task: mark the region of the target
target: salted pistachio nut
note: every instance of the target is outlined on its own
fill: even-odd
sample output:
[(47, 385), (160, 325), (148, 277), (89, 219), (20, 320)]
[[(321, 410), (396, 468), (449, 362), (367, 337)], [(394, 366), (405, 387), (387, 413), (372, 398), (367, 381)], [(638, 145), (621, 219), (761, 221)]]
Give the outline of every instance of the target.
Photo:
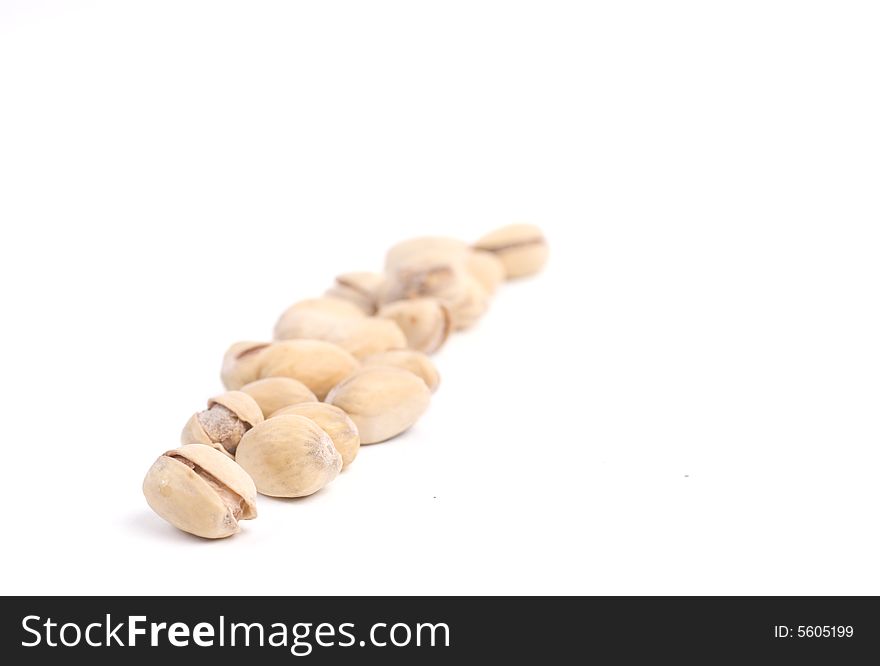
[(415, 298), (386, 304), (378, 312), (376, 316), (394, 321), (406, 337), (407, 347), (429, 354), (436, 352), (446, 342), (452, 327), (451, 315), (447, 306), (437, 298)]
[(241, 392), (246, 393), (256, 402), (265, 418), (282, 408), (287, 406), (305, 402), (312, 402), (317, 400), (315, 394), (304, 384), (298, 380), (287, 377), (268, 377), (249, 383), (241, 388)]
[(506, 270), (504, 264), (495, 254), (482, 250), (472, 250), (465, 256), (464, 263), (466, 269), (482, 286), (488, 296), (492, 296), (506, 277)]
[(459, 293), (465, 273), (462, 264), (446, 261), (430, 261), (406, 264), (389, 273), (387, 279), (378, 295), (378, 301), (380, 305), (403, 300), (424, 297), (435, 297), (447, 303)]
[(203, 444), (233, 455), (241, 438), (246, 431), (264, 420), (260, 407), (250, 395), (240, 391), (230, 391), (209, 399), (206, 409), (193, 415), (185, 425), (181, 434), (181, 444)]
[(337, 344), (358, 359), (362, 359), (370, 355), (391, 349), (407, 348), (407, 338), (396, 322), (388, 319), (372, 317), (368, 317), (339, 326), (327, 339)]
[(436, 391), (440, 382), (440, 376), (434, 364), (426, 354), (412, 349), (405, 350), (391, 350), (367, 357), (363, 362), (364, 367), (373, 366), (386, 366), (402, 368), (411, 372), (421, 378), (432, 393)]
[(342, 457), (343, 469), (349, 465), (355, 458), (360, 448), (360, 438), (356, 425), (344, 411), (336, 406), (320, 402), (305, 402), (285, 407), (272, 414), (270, 418), (286, 415), (299, 415), (310, 419), (329, 435), (336, 449)]
[(304, 338), (325, 339), (325, 335), (336, 326), (340, 320), (356, 319), (365, 317), (364, 312), (351, 302), (338, 298), (325, 297), (300, 301), (292, 305), (284, 311), (276, 324), (274, 331), (274, 337), (279, 340), (284, 339)]
[(347, 413), (357, 426), (362, 445), (384, 441), (410, 428), (428, 407), (431, 393), (424, 381), (413, 373), (397, 367), (381, 366), (363, 367), (333, 388), (325, 399), (327, 403), (335, 405)]
[(330, 389), (360, 366), (360, 362), (348, 352), (335, 344), (322, 340), (297, 339), (276, 342), (264, 351), (258, 378), (277, 377), (290, 377), (303, 383), (322, 401)]
[(297, 415), (282, 415), (267, 420), (247, 433), (237, 449), (236, 461), (253, 479), (259, 493), (277, 497), (300, 497), (314, 494), (337, 476), (342, 467), (342, 457), (334, 446), (330, 436), (311, 419)]
[(349, 272), (337, 276), (333, 285), (324, 295), (327, 296), (346, 300), (352, 303), (366, 314), (371, 315), (375, 313), (377, 308), (377, 295), (385, 279), (384, 274), (369, 272)]
[(505, 268), (506, 275), (508, 279), (530, 275), (539, 271), (545, 265), (548, 255), (548, 246), (541, 230), (536, 226), (529, 224), (512, 224), (497, 229), (480, 238), (474, 245), (476, 249), (491, 252), (501, 260)]
[(456, 238), (432, 236), (424, 236), (404, 240), (391, 247), (386, 253), (385, 264), (386, 272), (393, 272), (405, 265), (411, 265), (415, 263), (445, 263), (451, 261), (459, 261), (469, 250), (467, 243)]
[(214, 539), (227, 537), (240, 531), (239, 520), (257, 517), (255, 484), (245, 471), (230, 458), (206, 445), (192, 444), (168, 451), (157, 459), (145, 476), (142, 489), (149, 506), (162, 518), (179, 529), (197, 536)]
[(246, 341), (233, 343), (224, 355), (221, 371), (221, 379), (225, 388), (229, 390), (236, 390), (257, 378), (262, 360), (262, 353), (269, 347), (271, 343), (263, 342)]

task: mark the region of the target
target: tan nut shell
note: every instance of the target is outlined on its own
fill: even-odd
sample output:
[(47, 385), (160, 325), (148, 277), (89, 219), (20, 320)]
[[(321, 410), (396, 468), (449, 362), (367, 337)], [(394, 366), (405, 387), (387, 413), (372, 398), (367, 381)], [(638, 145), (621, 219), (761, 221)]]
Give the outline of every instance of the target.
[(356, 425), (341, 408), (325, 403), (319, 402), (305, 402), (285, 407), (272, 414), (271, 418), (286, 415), (296, 415), (303, 416), (312, 420), (330, 436), (334, 446), (341, 456), (344, 468), (350, 464), (356, 457), (360, 447), (360, 438)]
[(326, 291), (326, 296), (348, 300), (362, 310), (365, 314), (370, 315), (375, 313), (377, 306), (377, 294), (385, 279), (384, 275), (380, 273), (364, 272), (350, 272), (337, 276), (333, 286)]
[(424, 381), (411, 372), (396, 367), (372, 366), (361, 369), (333, 388), (325, 401), (343, 409), (356, 424), (363, 444), (377, 443), (388, 439), (408, 429), (426, 410), (430, 400), (430, 391)]
[(263, 379), (257, 380), (242, 387), (241, 391), (247, 394), (254, 400), (261, 410), (264, 417), (267, 417), (283, 407), (300, 403), (316, 401), (317, 397), (306, 385), (299, 381), (288, 377), (270, 377)]
[(472, 276), (481, 284), (487, 295), (492, 296), (505, 279), (506, 271), (503, 262), (491, 252), (480, 250), (473, 250), (466, 255), (464, 262), (465, 267)]
[(444, 237), (426, 236), (408, 239), (400, 242), (391, 247), (386, 254), (385, 265), (386, 271), (392, 272), (404, 265), (416, 263), (440, 263), (460, 260), (468, 251), (468, 245), (459, 239)]
[(428, 356), (416, 350), (410, 349), (406, 350), (392, 350), (380, 353), (366, 358), (363, 362), (364, 367), (379, 365), (383, 366), (398, 367), (411, 372), (421, 378), (432, 392), (436, 391), (440, 382), (440, 376), (435, 366)]
[(486, 312), (489, 302), (489, 298), (485, 290), (477, 280), (469, 274), (464, 274), (457, 285), (457, 290), (447, 294), (445, 302), (450, 312), (453, 326), (457, 330), (469, 328)]
[[(253, 482), (244, 470), (228, 457), (207, 446), (194, 444), (170, 451), (159, 457), (146, 474), (143, 484), (143, 492), (150, 507), (161, 517), (179, 529), (204, 538), (223, 538), (239, 532), (238, 520), (256, 518), (256, 489)], [(194, 469), (174, 457), (180, 457), (190, 461), (198, 469)]]
[(359, 311), (360, 317), (341, 317), (308, 310), (298, 310), (289, 309), (281, 318), (275, 328), (275, 337), (280, 340), (305, 339), (323, 340), (338, 345), (358, 358), (389, 349), (406, 347), (406, 337), (395, 323), (384, 319), (366, 317)]
[(264, 421), (264, 417), (259, 405), (252, 396), (245, 392), (236, 390), (234, 391), (229, 391), (209, 399), (207, 405), (209, 409), (216, 404), (222, 405), (228, 409), (242, 421), (248, 424), (252, 427)]
[(236, 453), (236, 460), (252, 477), (260, 494), (280, 497), (302, 497), (318, 491), (337, 476), (342, 466), (342, 457), (335, 448), (329, 435), (313, 421), (303, 416), (283, 415), (268, 420), (247, 432), (241, 441)]
[(539, 271), (545, 264), (548, 256), (548, 248), (542, 232), (538, 227), (528, 224), (512, 224), (497, 229), (485, 235), (475, 243), (474, 248), (494, 253), (504, 264), (507, 278), (514, 278), (533, 274)]
[(352, 355), (337, 345), (325, 340), (289, 340), (273, 343), (263, 354), (263, 359), (258, 378), (275, 377), (290, 377), (304, 383), (321, 401), (334, 385), (353, 372), (360, 364)]
[(262, 352), (268, 348), (270, 343), (249, 341), (234, 343), (224, 355), (221, 371), (221, 379), (225, 387), (230, 390), (236, 390), (257, 378), (261, 361)]
[(417, 298), (399, 301), (383, 305), (376, 316), (394, 321), (404, 333), (409, 348), (430, 354), (435, 352), (444, 344), (448, 337), (451, 329), (451, 317), (448, 307), (439, 300), (434, 298)]

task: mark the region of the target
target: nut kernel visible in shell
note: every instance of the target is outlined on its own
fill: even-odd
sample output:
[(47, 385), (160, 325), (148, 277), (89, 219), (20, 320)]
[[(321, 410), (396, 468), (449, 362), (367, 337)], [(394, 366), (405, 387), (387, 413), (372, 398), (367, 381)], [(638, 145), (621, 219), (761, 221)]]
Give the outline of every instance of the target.
[(290, 377), (303, 383), (314, 393), (319, 400), (323, 400), (330, 389), (360, 366), (360, 362), (348, 352), (337, 345), (323, 340), (298, 339), (276, 342), (263, 352), (263, 360), (259, 372), (259, 378), (276, 377)]
[(303, 497), (318, 491), (337, 476), (342, 466), (342, 457), (335, 448), (329, 435), (310, 419), (296, 415), (282, 415), (267, 420), (244, 435), (236, 453), (236, 460), (252, 477), (258, 491), (262, 494), (279, 497)]
[(355, 422), (363, 444), (377, 443), (389, 439), (411, 427), (427, 408), (430, 400), (430, 391), (424, 381), (413, 373), (396, 367), (382, 366), (370, 366), (357, 371), (331, 390), (325, 401), (339, 407)]
[(270, 343), (249, 341), (236, 343), (230, 346), (224, 356), (221, 371), (221, 379), (225, 387), (229, 390), (236, 390), (257, 378), (262, 359), (261, 355), (270, 345)]
[(258, 405), (265, 419), (283, 407), (300, 403), (317, 401), (317, 397), (307, 386), (298, 380), (287, 377), (267, 377), (250, 383), (242, 387), (241, 391), (251, 396)]
[(407, 350), (391, 350), (368, 357), (363, 361), (364, 367), (373, 366), (385, 366), (398, 367), (411, 372), (423, 380), (431, 392), (435, 392), (440, 382), (440, 376), (435, 366), (428, 356), (416, 350), (409, 349)]
[(330, 436), (334, 446), (342, 457), (343, 469), (351, 463), (356, 457), (360, 447), (360, 438), (356, 425), (343, 410), (333, 405), (320, 402), (304, 402), (283, 408), (272, 414), (270, 418), (286, 415), (297, 415), (306, 417), (312, 420)]
[(202, 444), (210, 446), (224, 453), (233, 454), (241, 438), (247, 430), (264, 420), (261, 410), (251, 396), (239, 391), (230, 391), (210, 399), (207, 404), (207, 409), (193, 415), (186, 424), (181, 434), (181, 444)]
[(451, 315), (447, 306), (439, 300), (434, 298), (416, 298), (405, 300), (397, 301), (383, 305), (376, 316), (395, 321), (406, 337), (408, 347), (428, 354), (435, 353), (446, 341), (452, 328)]
[(501, 260), (505, 267), (507, 279), (530, 275), (539, 271), (545, 265), (548, 255), (548, 247), (542, 232), (538, 227), (528, 224), (512, 224), (497, 229), (485, 235), (474, 244), (475, 249), (492, 252)]
[(253, 482), (244, 470), (228, 457), (206, 445), (192, 444), (169, 451), (159, 457), (146, 474), (143, 484), (143, 492), (150, 507), (162, 518), (179, 529), (204, 538), (223, 538), (239, 532), (239, 520), (256, 518), (256, 489)]

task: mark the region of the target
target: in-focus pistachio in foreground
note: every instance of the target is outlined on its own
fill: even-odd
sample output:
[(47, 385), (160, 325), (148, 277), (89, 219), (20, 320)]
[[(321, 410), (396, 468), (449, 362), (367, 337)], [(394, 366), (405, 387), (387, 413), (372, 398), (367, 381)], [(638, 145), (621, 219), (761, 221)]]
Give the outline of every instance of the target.
[(316, 402), (304, 402), (282, 408), (274, 413), (272, 417), (287, 415), (296, 415), (303, 416), (312, 420), (330, 436), (334, 446), (341, 455), (344, 469), (354, 460), (360, 448), (360, 438), (356, 425), (342, 409), (328, 403)]
[(224, 453), (234, 454), (242, 436), (251, 428), (264, 420), (261, 409), (251, 396), (241, 391), (230, 391), (209, 399), (206, 410), (194, 414), (185, 425), (181, 434), (181, 444), (202, 444), (210, 446)]
[(148, 504), (158, 515), (177, 528), (200, 537), (212, 539), (223, 538), (239, 532), (239, 521), (257, 517), (255, 485), (246, 472), (229, 457), (206, 445), (192, 444), (168, 451), (157, 459), (146, 474), (142, 488)]
[(329, 435), (310, 419), (300, 415), (282, 415), (267, 420), (246, 433), (238, 447), (235, 461), (252, 477), (258, 491), (265, 495), (290, 498), (310, 495), (321, 489), (337, 476), (342, 467), (342, 457), (335, 447)]
[(375, 365), (362, 368), (332, 389), (326, 398), (326, 402), (337, 406), (347, 413), (357, 426), (362, 445), (384, 441), (409, 429), (427, 409), (431, 393), (424, 381), (413, 373), (397, 367)]
[(258, 371), (259, 378), (276, 377), (289, 377), (304, 383), (321, 401), (333, 386), (350, 374), (361, 365), (359, 361), (348, 352), (335, 344), (324, 340), (307, 339), (283, 340), (272, 344), (261, 353), (262, 358)]

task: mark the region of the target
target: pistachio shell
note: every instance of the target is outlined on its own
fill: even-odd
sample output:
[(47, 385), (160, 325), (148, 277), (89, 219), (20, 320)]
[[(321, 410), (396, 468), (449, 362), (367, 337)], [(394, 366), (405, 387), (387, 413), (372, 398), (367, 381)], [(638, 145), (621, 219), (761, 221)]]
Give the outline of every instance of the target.
[(232, 456), (220, 442), (213, 442), (203, 427), (199, 418), (199, 412), (192, 415), (185, 425), (181, 434), (180, 440), (182, 445), (188, 445), (201, 444), (209, 446), (217, 450), (231, 458)]
[(359, 363), (349, 352), (326, 340), (302, 340), (288, 340), (274, 343), (262, 353), (263, 358), (259, 372), (259, 378), (276, 377), (290, 377), (304, 383), (321, 401), (332, 387), (359, 367)]
[(548, 255), (548, 248), (542, 232), (538, 227), (528, 224), (512, 224), (497, 229), (484, 236), (475, 243), (475, 248), (493, 253), (504, 263), (507, 279), (514, 278), (533, 274), (539, 271), (546, 262)]
[(318, 402), (304, 402), (285, 407), (274, 413), (271, 418), (286, 415), (297, 415), (306, 417), (312, 420), (330, 436), (334, 446), (342, 458), (343, 468), (349, 465), (356, 457), (360, 447), (359, 433), (355, 424), (342, 409), (326, 403)]
[(261, 361), (262, 352), (268, 348), (270, 343), (249, 341), (235, 343), (227, 351), (224, 356), (221, 372), (221, 379), (225, 387), (230, 390), (236, 390), (257, 378)]
[(386, 271), (392, 272), (407, 264), (420, 263), (443, 263), (460, 260), (468, 251), (468, 245), (459, 239), (445, 237), (426, 236), (407, 239), (396, 244), (387, 251), (385, 263)]
[(481, 284), (487, 295), (492, 296), (506, 277), (506, 271), (503, 262), (491, 252), (480, 250), (473, 250), (466, 255), (464, 262), (465, 267), (472, 276)]
[(430, 400), (430, 391), (423, 380), (412, 373), (397, 367), (371, 366), (358, 371), (333, 388), (327, 396), (326, 402), (341, 407), (355, 423), (363, 445), (384, 441), (410, 428), (427, 408)]
[(394, 321), (406, 336), (407, 347), (430, 354), (438, 350), (445, 342), (451, 330), (451, 317), (448, 307), (439, 300), (434, 298), (417, 298), (399, 301), (383, 305), (376, 316)]
[(299, 381), (288, 377), (269, 377), (264, 379), (257, 380), (242, 387), (241, 391), (249, 395), (258, 405), (264, 417), (267, 417), (280, 409), (289, 405), (318, 400), (315, 395), (306, 385)]
[(432, 392), (435, 392), (439, 385), (440, 381), (439, 373), (430, 358), (423, 353), (415, 350), (409, 349), (405, 350), (391, 350), (367, 357), (363, 362), (364, 367), (373, 366), (383, 366), (398, 367), (411, 372), (421, 378)]
[(208, 409), (216, 404), (222, 405), (228, 409), (242, 421), (252, 427), (263, 421), (264, 417), (260, 407), (253, 397), (246, 392), (236, 390), (226, 392), (217, 396), (212, 397), (208, 402)]
[(343, 299), (349, 301), (358, 307), (366, 314), (371, 315), (375, 313), (377, 306), (376, 300), (378, 291), (384, 281), (385, 277), (382, 273), (362, 272), (351, 272), (337, 276), (334, 285), (326, 291), (326, 296)]
[(323, 340), (338, 345), (358, 358), (389, 349), (406, 347), (406, 337), (394, 322), (365, 316), (361, 313), (359, 317), (340, 317), (312, 311), (294, 311), (290, 308), (282, 317), (276, 326), (275, 335), (278, 340), (306, 339)]
[(329, 435), (313, 421), (303, 416), (283, 415), (269, 419), (251, 430), (243, 437), (236, 454), (236, 461), (251, 475), (259, 492), (267, 495), (279, 497), (299, 497), (309, 495), (319, 490), (336, 477), (342, 466), (342, 458), (334, 447)]
[(143, 483), (143, 492), (150, 507), (161, 517), (179, 529), (204, 538), (223, 538), (239, 532), (238, 520), (256, 518), (256, 488), (247, 473), (228, 457), (205, 445), (195, 444), (169, 451), (158, 458), (147, 473)]
[(447, 294), (445, 302), (450, 312), (453, 326), (457, 331), (471, 327), (486, 311), (489, 303), (488, 295), (480, 283), (472, 276), (466, 273), (459, 281), (456, 292)]

